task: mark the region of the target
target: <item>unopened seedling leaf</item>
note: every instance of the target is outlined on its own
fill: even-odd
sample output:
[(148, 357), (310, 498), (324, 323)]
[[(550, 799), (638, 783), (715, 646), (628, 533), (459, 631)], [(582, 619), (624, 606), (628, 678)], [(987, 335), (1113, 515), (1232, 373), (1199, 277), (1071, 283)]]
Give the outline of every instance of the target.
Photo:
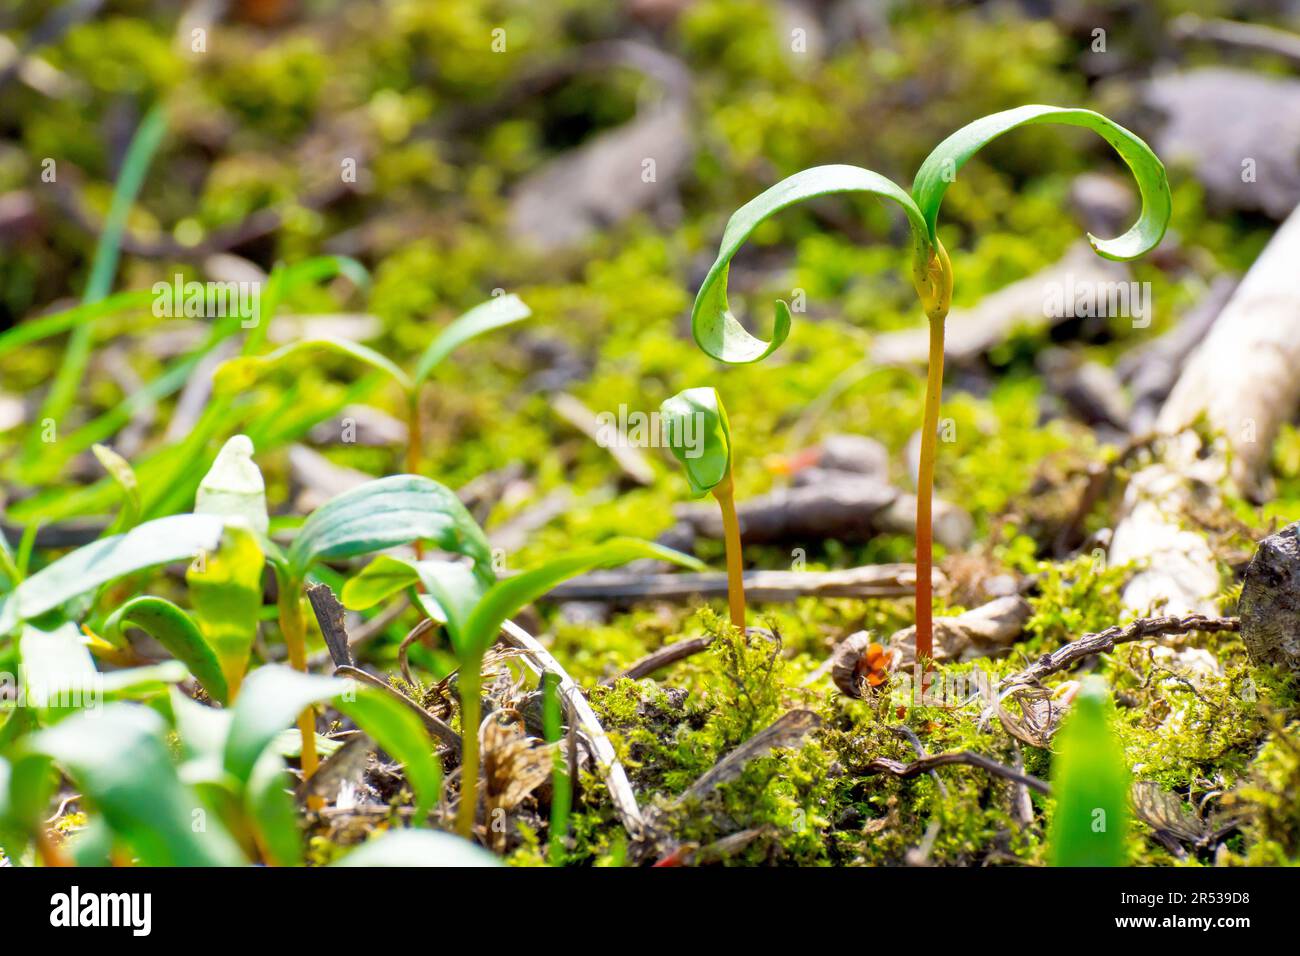
[(726, 413), (717, 391), (709, 386), (684, 390), (661, 404), (661, 416), (665, 438), (673, 454), (684, 466), (693, 496), (702, 497), (728, 477), (731, 470), (731, 438)]
[(130, 464), (112, 449), (100, 444), (93, 444), (92, 452), (105, 470), (122, 491), (123, 501), (123, 509), (113, 526), (116, 531), (126, 531), (135, 525), (139, 517), (141, 509), (141, 502), (137, 478)]
[(252, 457), (254, 450), (251, 440), (245, 435), (235, 435), (227, 441), (218, 454), (211, 468), (199, 484), (195, 499), (194, 513), (217, 515), (225, 519), (243, 520), (257, 534), (266, 535), (269, 525), (264, 480)]

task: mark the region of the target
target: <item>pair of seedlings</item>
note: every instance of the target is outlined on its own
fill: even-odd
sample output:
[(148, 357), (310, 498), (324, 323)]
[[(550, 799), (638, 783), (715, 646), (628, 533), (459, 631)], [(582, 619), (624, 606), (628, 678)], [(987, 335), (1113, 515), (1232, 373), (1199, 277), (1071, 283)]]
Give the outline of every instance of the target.
[[(929, 324), (929, 356), (922, 426), (916, 516), (916, 654), (918, 663), (932, 659), (932, 498), (944, 354), (944, 329), (954, 287), (950, 259), (937, 233), (937, 217), (945, 192), (962, 165), (987, 143), (1020, 126), (1047, 124), (1079, 126), (1096, 132), (1116, 150), (1137, 181), (1142, 206), (1139, 220), (1123, 235), (1110, 239), (1087, 236), (1095, 252), (1108, 259), (1125, 261), (1152, 251), (1164, 235), (1171, 213), (1171, 197), (1164, 167), (1148, 145), (1127, 129), (1091, 110), (1030, 105), (986, 116), (958, 130), (938, 145), (920, 166), (910, 194), (884, 176), (857, 166), (831, 165), (808, 168), (781, 181), (737, 210), (724, 230), (719, 253), (696, 297), (692, 317), (693, 336), (703, 352), (726, 364), (749, 364), (768, 358), (788, 337), (792, 321), (788, 304), (778, 299), (771, 340), (760, 339), (745, 329), (728, 307), (727, 278), (731, 259), (757, 227), (774, 214), (800, 202), (838, 193), (866, 193), (896, 202), (906, 215), (912, 238), (912, 281)], [(726, 414), (715, 388), (690, 388), (663, 402), (662, 411), (670, 447), (685, 467), (695, 497), (712, 492), (721, 509), (724, 523), (731, 622), (742, 629), (745, 620), (740, 531), (734, 506), (732, 448)], [(704, 450), (688, 450), (683, 441), (686, 415), (704, 423)]]

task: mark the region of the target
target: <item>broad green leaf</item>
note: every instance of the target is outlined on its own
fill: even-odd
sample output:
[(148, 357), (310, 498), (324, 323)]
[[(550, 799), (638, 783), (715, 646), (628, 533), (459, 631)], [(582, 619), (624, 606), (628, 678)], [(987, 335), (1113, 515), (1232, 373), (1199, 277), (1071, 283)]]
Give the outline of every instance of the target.
[(107, 639), (120, 645), (124, 638), (123, 631), (126, 626), (134, 626), (146, 632), (187, 668), (213, 698), (224, 704), (227, 700), (228, 684), (216, 652), (189, 615), (175, 604), (162, 598), (150, 596), (141, 596), (128, 601), (112, 613), (105, 623), (104, 628)]
[(395, 701), (379, 693), (356, 687), (353, 682), (305, 674), (280, 665), (268, 665), (253, 672), (235, 706), (224, 750), (224, 766), (235, 778), (247, 783), (259, 761), (283, 729), (292, 723), (305, 707), (331, 700), (338, 709), (352, 718), (378, 745), (403, 764), (417, 799), (417, 817), (428, 811), (437, 800), (442, 772), (434, 754), (434, 746), (421, 722)]
[(204, 555), (187, 569), (186, 579), (199, 630), (215, 654), (223, 677), (224, 695), (212, 695), (224, 703), (236, 698), (247, 667), (251, 648), (256, 636), (262, 603), (264, 555), (253, 531), (231, 524), (226, 530), (219, 549)]
[(190, 560), (200, 553), (214, 550), (222, 537), (221, 518), (208, 515), (176, 515), (144, 523), (128, 532), (99, 540), (74, 551), (27, 578), (12, 592), (0, 600), (0, 633), (11, 631), (18, 622), (34, 618), (123, 575), (174, 561)]
[(468, 311), (449, 324), (428, 346), (419, 360), (414, 377), (414, 385), (418, 387), (448, 355), (466, 341), (493, 330), (518, 322), (531, 315), (531, 310), (517, 295), (509, 294), (494, 297)]
[(289, 563), (300, 578), (318, 560), (348, 558), (420, 540), (430, 540), (444, 551), (466, 555), (475, 561), (476, 571), (485, 578), (491, 574), (491, 549), (481, 529), (452, 491), (432, 479), (411, 475), (397, 475), (371, 481), (329, 500), (306, 520), (288, 554)]
[(66, 622), (49, 632), (30, 625), (25, 626), (19, 641), (20, 673), (27, 706), (38, 708), (70, 709), (83, 708), (94, 711), (102, 702), (102, 688), (99, 682), (99, 673), (76, 625)]
[(248, 781), (258, 760), (279, 733), (294, 722), (298, 714), (308, 707), (346, 693), (351, 685), (347, 681), (306, 674), (282, 665), (267, 665), (254, 670), (246, 681), (233, 709), (234, 713), (224, 751), (224, 766), (234, 777), (244, 783)]
[(728, 477), (731, 471), (731, 438), (725, 409), (716, 390), (710, 387), (699, 387), (685, 390), (663, 402), (660, 409), (665, 439), (674, 455), (685, 468), (692, 495), (700, 498)]
[(47, 815), (49, 799), (58, 781), (51, 771), (49, 757), (20, 751), (11, 762), (0, 757), (0, 847), (15, 865), (20, 865), (31, 835)]
[(250, 439), (242, 434), (231, 437), (220, 450), (212, 466), (200, 483), (195, 496), (194, 513), (217, 515), (226, 519), (242, 519), (257, 535), (266, 535), (269, 525), (264, 482), (261, 472), (252, 459), (254, 448)]
[[(607, 568), (640, 559), (651, 559), (667, 561), (699, 571), (705, 568), (697, 559), (653, 543), (633, 538), (616, 538), (596, 546), (574, 550), (539, 567), (500, 581), (491, 587), (477, 604), (464, 624), (457, 649), (462, 661), (477, 659), (495, 640), (503, 623), (513, 614), (566, 580), (599, 568)], [(454, 642), (458, 635), (448, 626)]]
[(360, 846), (332, 865), (351, 867), (490, 867), (500, 865), (500, 861), (486, 850), (460, 837), (444, 832), (429, 830), (402, 830), (388, 832)]
[(956, 131), (936, 147), (922, 164), (915, 178), (912, 195), (925, 221), (925, 230), (931, 245), (937, 241), (937, 216), (946, 190), (963, 164), (986, 144), (1007, 132), (1025, 125), (1056, 124), (1079, 126), (1096, 132), (1114, 148), (1134, 175), (1143, 201), (1139, 220), (1122, 236), (1112, 239), (1101, 239), (1089, 234), (1088, 239), (1097, 253), (1109, 259), (1126, 260), (1141, 256), (1155, 247), (1164, 235), (1171, 215), (1171, 197), (1164, 166), (1147, 144), (1133, 133), (1098, 113), (1088, 110), (1035, 105), (1027, 105), (981, 118)]
[(112, 449), (103, 445), (95, 444), (91, 446), (93, 453), (101, 465), (121, 490), (123, 499), (122, 511), (113, 526), (113, 530), (125, 532), (136, 525), (141, 511), (141, 502), (139, 488), (136, 476), (129, 463)]
[[(74, 716), (32, 738), (31, 748), (56, 760), (107, 822), (118, 839), (131, 848), (145, 866), (230, 866), (245, 863), (234, 841), (213, 814), (209, 814), (196, 793), (181, 782), (170, 759), (165, 737), (166, 725), (158, 714), (143, 705), (116, 703), (105, 706), (101, 713)], [(203, 827), (193, 825), (202, 818)]]
[(302, 838), (294, 799), (288, 788), (293, 787), (293, 779), (289, 773), (284, 758), (272, 750), (267, 750), (258, 759), (245, 789), (244, 800), (246, 812), (256, 827), (260, 836), (259, 845), (266, 853), (271, 864), (278, 866), (297, 866), (302, 864)]
[(421, 720), (399, 702), (382, 693), (361, 688), (353, 700), (339, 699), (335, 705), (369, 735), (387, 753), (402, 764), (416, 801), (414, 819), (417, 825), (423, 822), (439, 798), (442, 774), (440, 763), (434, 753), (435, 746)]
[(1128, 863), (1126, 843), (1130, 822), (1129, 797), (1131, 778), (1122, 747), (1112, 731), (1113, 709), (1109, 690), (1103, 680), (1094, 676), (1086, 679), (1054, 742), (1057, 749), (1052, 768), (1052, 785), (1056, 803), (1049, 834), (1049, 859), (1054, 866), (1122, 866)]
[(925, 221), (913, 198), (894, 182), (870, 170), (848, 165), (826, 165), (803, 170), (781, 181), (744, 205), (732, 215), (724, 231), (718, 255), (699, 290), (692, 310), (692, 331), (698, 346), (714, 359), (733, 364), (757, 362), (774, 352), (788, 337), (791, 320), (788, 304), (779, 299), (776, 304), (776, 318), (771, 341), (764, 341), (749, 333), (730, 311), (727, 294), (727, 279), (731, 259), (758, 226), (773, 215), (796, 203), (827, 195), (851, 192), (867, 192), (893, 201), (901, 205), (916, 238), (921, 239), (927, 235)]
[(311, 339), (291, 343), (263, 356), (241, 356), (222, 363), (214, 373), (214, 395), (230, 396), (247, 389), (263, 376), (282, 366), (288, 367), (293, 361), (306, 353), (327, 351), (342, 355), (387, 373), (408, 393), (412, 387), (411, 380), (402, 369), (382, 354), (361, 344), (346, 339)]

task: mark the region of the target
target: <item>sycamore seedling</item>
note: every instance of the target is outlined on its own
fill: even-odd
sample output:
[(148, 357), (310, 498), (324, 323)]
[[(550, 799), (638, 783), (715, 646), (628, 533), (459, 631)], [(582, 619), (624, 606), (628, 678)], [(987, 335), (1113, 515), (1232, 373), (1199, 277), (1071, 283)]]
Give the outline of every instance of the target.
[(937, 233), (937, 216), (945, 193), (961, 166), (986, 144), (1005, 133), (1025, 125), (1060, 124), (1084, 127), (1097, 133), (1113, 147), (1135, 176), (1143, 204), (1139, 219), (1125, 234), (1113, 239), (1088, 238), (1097, 254), (1113, 260), (1130, 260), (1149, 252), (1162, 239), (1170, 218), (1171, 198), (1164, 167), (1146, 143), (1129, 131), (1091, 110), (1030, 105), (982, 117), (949, 136), (921, 163), (910, 194), (889, 179), (867, 169), (845, 165), (818, 166), (789, 176), (740, 208), (726, 224), (718, 256), (698, 292), (692, 315), (693, 334), (698, 345), (715, 360), (736, 364), (759, 362), (780, 347), (790, 333), (791, 313), (785, 301), (778, 301), (771, 340), (766, 341), (751, 334), (728, 309), (727, 279), (731, 259), (761, 222), (793, 204), (831, 194), (861, 192), (891, 200), (902, 208), (912, 232), (912, 280), (929, 323), (929, 358), (924, 407), (916, 521), (916, 648), (918, 661), (932, 658), (932, 529), (931, 508), (943, 366), (944, 327), (953, 292), (953, 273), (949, 257)]
[(731, 437), (726, 411), (716, 390), (710, 387), (697, 387), (683, 391), (661, 403), (661, 416), (666, 441), (673, 454), (684, 466), (692, 495), (698, 498), (711, 493), (718, 503), (722, 516), (728, 580), (728, 600), (731, 623), (742, 630), (745, 625), (745, 607), (742, 554), (739, 525), (735, 509)]

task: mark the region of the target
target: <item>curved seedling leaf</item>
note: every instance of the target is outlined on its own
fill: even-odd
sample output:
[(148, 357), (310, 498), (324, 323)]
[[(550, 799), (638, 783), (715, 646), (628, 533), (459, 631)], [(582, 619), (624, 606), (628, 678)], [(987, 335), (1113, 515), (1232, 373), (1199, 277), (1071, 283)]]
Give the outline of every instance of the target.
[(128, 601), (113, 612), (104, 625), (106, 637), (120, 645), (123, 639), (123, 628), (129, 625), (137, 627), (150, 635), (189, 670), (213, 698), (224, 704), (227, 700), (228, 685), (216, 652), (187, 613), (176, 605), (162, 598), (150, 596), (142, 596)]
[(8, 632), (20, 621), (32, 619), (121, 576), (171, 561), (188, 560), (203, 552), (210, 552), (217, 547), (222, 535), (222, 519), (211, 515), (175, 515), (144, 523), (128, 532), (99, 540), (74, 551), (27, 578), (12, 592), (0, 600), (0, 633)]
[(417, 365), (414, 377), (414, 386), (418, 387), (449, 354), (466, 341), (493, 330), (518, 322), (531, 315), (531, 310), (517, 295), (509, 294), (494, 297), (469, 310), (446, 326), (424, 351)]
[(465, 839), (445, 832), (425, 830), (402, 830), (389, 832), (367, 842), (332, 865), (350, 867), (497, 867), (501, 863), (490, 853)]
[[(504, 621), (517, 611), (548, 592), (563, 581), (595, 569), (610, 567), (645, 558), (667, 561), (695, 570), (704, 570), (704, 565), (694, 558), (651, 542), (629, 538), (616, 538), (596, 546), (576, 550), (554, 559), (539, 567), (503, 580), (492, 586), (475, 606), (464, 623), (456, 649), (462, 661), (476, 660), (494, 641)], [(455, 643), (457, 634), (448, 626)]]
[(454, 493), (436, 481), (416, 475), (397, 475), (371, 481), (343, 493), (322, 505), (305, 521), (288, 554), (289, 565), (300, 578), (316, 560), (345, 558), (382, 550), (419, 540), (430, 540), (444, 551), (466, 555), (474, 561), (476, 573), (488, 581), (492, 580), (491, 549), (484, 534)]
[(693, 497), (701, 497), (728, 477), (731, 471), (731, 439), (726, 411), (715, 388), (699, 387), (685, 390), (661, 403), (661, 418), (665, 439), (674, 455), (684, 466)]
[(218, 515), (225, 519), (241, 519), (256, 533), (265, 537), (269, 527), (264, 481), (260, 471), (252, 459), (254, 449), (252, 441), (245, 435), (239, 434), (230, 438), (219, 452), (211, 467), (198, 486), (193, 513)]
[(199, 629), (219, 661), (226, 696), (216, 698), (225, 703), (237, 697), (257, 631), (262, 603), (264, 555), (254, 532), (234, 524), (227, 527), (219, 549), (192, 563), (187, 570), (186, 579)]
[[(118, 838), (135, 852), (143, 866), (233, 866), (245, 862), (235, 842), (212, 814), (207, 813), (196, 793), (180, 780), (170, 758), (165, 738), (166, 726), (158, 714), (142, 705), (113, 703), (97, 714), (76, 715), (31, 738), (31, 750), (48, 755), (61, 766), (99, 811)], [(206, 814), (205, 826), (200, 830), (193, 826), (195, 811)]]
[(79, 708), (96, 709), (101, 702), (98, 671), (77, 627), (71, 623), (64, 623), (50, 632), (30, 625), (25, 626), (19, 641), (20, 672), (26, 704), (30, 707), (64, 709)]
[(290, 365), (292, 360), (305, 353), (324, 350), (345, 356), (388, 374), (409, 394), (412, 387), (411, 380), (403, 370), (381, 353), (350, 340), (320, 338), (295, 342), (262, 356), (241, 356), (224, 361), (213, 373), (213, 391), (220, 396), (233, 395), (250, 387), (263, 376), (280, 367)]
[(937, 216), (946, 190), (963, 164), (983, 146), (1007, 132), (1024, 125), (1057, 124), (1080, 126), (1096, 132), (1115, 149), (1134, 175), (1142, 198), (1142, 210), (1139, 220), (1122, 236), (1112, 239), (1101, 239), (1089, 234), (1088, 239), (1097, 253), (1109, 259), (1126, 260), (1140, 256), (1154, 248), (1165, 233), (1171, 213), (1171, 197), (1164, 166), (1147, 144), (1133, 133), (1098, 113), (1088, 110), (1035, 105), (1027, 105), (981, 118), (953, 133), (935, 148), (922, 164), (915, 178), (912, 194), (924, 218), (926, 233), (931, 244), (937, 243)]
[(1127, 863), (1126, 841), (1130, 820), (1129, 797), (1131, 778), (1122, 747), (1109, 727), (1114, 712), (1108, 688), (1099, 677), (1088, 677), (1078, 693), (1056, 739), (1057, 751), (1053, 761), (1052, 783), (1056, 804), (1049, 835), (1049, 859), (1056, 866), (1121, 866)]
[(407, 779), (416, 798), (414, 818), (417, 824), (423, 821), (438, 800), (442, 776), (441, 766), (434, 752), (434, 744), (420, 719), (398, 701), (386, 695), (362, 688), (352, 700), (336, 700), (336, 706), (376, 741), (379, 746), (405, 768)]
[(788, 305), (779, 299), (776, 304), (776, 318), (771, 341), (764, 341), (750, 334), (730, 312), (727, 295), (727, 278), (731, 259), (758, 225), (781, 210), (802, 201), (835, 193), (866, 192), (897, 202), (903, 209), (919, 243), (927, 236), (925, 221), (912, 197), (891, 180), (867, 169), (846, 165), (826, 165), (803, 170), (781, 181), (747, 203), (733, 214), (724, 231), (719, 252), (697, 295), (692, 314), (693, 335), (700, 348), (716, 360), (734, 364), (752, 363), (761, 360), (777, 349), (788, 336), (791, 319)]
[(123, 508), (113, 526), (114, 531), (125, 531), (136, 525), (141, 511), (141, 501), (137, 478), (130, 464), (114, 450), (101, 444), (93, 444), (91, 450), (101, 465), (121, 490), (123, 499)]

